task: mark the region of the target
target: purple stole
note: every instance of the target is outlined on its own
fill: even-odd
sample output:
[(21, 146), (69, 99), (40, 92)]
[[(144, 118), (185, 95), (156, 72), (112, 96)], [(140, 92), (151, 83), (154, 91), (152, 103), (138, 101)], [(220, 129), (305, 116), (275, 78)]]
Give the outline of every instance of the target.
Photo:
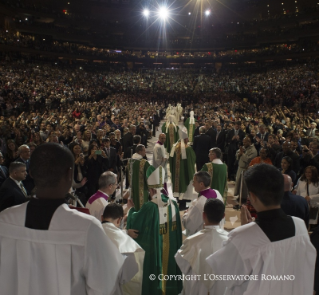
[(164, 144), (159, 141), (157, 141), (158, 144), (162, 145)]
[(212, 198), (216, 199), (217, 197), (217, 196), (216, 192), (212, 189), (209, 188), (209, 189), (204, 190), (200, 192), (199, 196), (203, 196), (207, 198), (208, 199), (212, 199)]
[(88, 203), (91, 204), (96, 200), (99, 198), (103, 198), (107, 201), (108, 200), (108, 196), (107, 196), (101, 192), (99, 191), (96, 192), (96, 193), (89, 198)]

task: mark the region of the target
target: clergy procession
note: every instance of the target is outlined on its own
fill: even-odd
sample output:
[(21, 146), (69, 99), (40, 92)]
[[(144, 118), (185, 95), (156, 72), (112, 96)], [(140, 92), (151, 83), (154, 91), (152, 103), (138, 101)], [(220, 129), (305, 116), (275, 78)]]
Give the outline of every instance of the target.
[[(24, 163), (12, 162), (9, 168), (9, 179), (19, 186), (24, 183), (27, 173), (35, 187), (24, 201), (16, 201), (22, 196), (0, 189), (0, 253), (0, 294), (7, 295), (79, 295), (83, 294), (98, 295), (236, 295), (242, 294), (307, 295), (317, 294), (318, 274), (317, 252), (308, 233), (316, 232), (315, 226), (308, 225), (309, 220), (318, 220), (318, 208), (305, 201), (301, 211), (299, 203), (286, 198), (300, 187), (288, 168), (279, 169), (263, 160), (270, 155), (263, 142), (258, 147), (253, 134), (244, 134), (237, 123), (225, 135), (220, 123), (213, 124), (210, 119), (200, 125), (194, 110), (187, 111), (187, 119), (181, 103), (176, 106), (169, 105), (161, 123), (154, 126), (155, 134), (141, 144), (141, 136), (135, 134), (137, 128), (132, 124), (123, 139), (123, 149), (117, 155), (123, 165), (117, 169), (107, 169), (95, 176), (95, 192), (86, 199), (74, 193), (74, 177), (82, 166), (80, 160), (74, 161), (74, 153), (62, 144), (49, 142), (39, 146), (32, 153), (27, 171)], [(110, 158), (112, 147), (106, 146), (101, 155), (93, 151), (90, 155), (100, 157), (101, 161)], [(307, 185), (306, 201), (311, 194)], [(221, 137), (225, 137), (223, 146), (219, 146)], [(305, 180), (301, 176), (299, 183)]]

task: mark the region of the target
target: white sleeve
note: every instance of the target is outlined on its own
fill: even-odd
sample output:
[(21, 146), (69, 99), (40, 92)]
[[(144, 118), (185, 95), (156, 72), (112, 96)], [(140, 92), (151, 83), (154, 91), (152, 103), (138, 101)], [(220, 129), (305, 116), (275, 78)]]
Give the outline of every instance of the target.
[(194, 200), (188, 210), (187, 213), (184, 214), (182, 218), (182, 223), (183, 225), (187, 231), (188, 235), (191, 235), (197, 232), (195, 231), (200, 227), (203, 222), (202, 213), (199, 209), (197, 205), (197, 200)]
[(118, 288), (122, 270), (121, 271), (125, 258), (119, 251), (114, 244), (104, 232), (100, 223), (96, 220), (94, 220), (91, 225), (88, 231), (84, 261), (84, 269), (83, 274), (86, 281), (86, 290), (88, 295), (111, 295)]
[[(206, 260), (212, 271), (211, 273), (215, 275), (249, 275), (251, 272), (251, 268), (245, 264), (240, 255), (236, 247), (229, 240), (225, 242), (224, 247), (208, 257)], [(236, 286), (241, 286), (240, 289), (245, 290), (246, 288), (247, 281), (238, 279), (234, 280), (215, 280), (213, 286), (209, 291), (209, 294), (224, 294), (227, 289), (233, 288)], [(231, 261), (231, 263), (225, 263), (225, 261)], [(239, 294), (244, 294), (244, 292)]]
[(130, 281), (137, 273), (139, 270), (138, 265), (136, 261), (134, 253), (122, 253), (126, 258), (123, 265), (121, 274), (120, 279), (120, 283), (121, 285), (126, 283)]

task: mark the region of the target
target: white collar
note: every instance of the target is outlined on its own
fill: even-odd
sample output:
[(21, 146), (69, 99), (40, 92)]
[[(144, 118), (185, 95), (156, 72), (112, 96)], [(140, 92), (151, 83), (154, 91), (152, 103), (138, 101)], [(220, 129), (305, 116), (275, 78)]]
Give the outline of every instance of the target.
[(132, 159), (137, 160), (141, 160), (143, 158), (140, 154), (136, 153), (134, 153), (132, 157)]
[(14, 179), (10, 176), (9, 176), (20, 188), (21, 181), (18, 181)]
[(220, 229), (220, 225), (204, 225), (205, 227), (205, 229)]
[(215, 159), (211, 162), (213, 163), (218, 164), (223, 164), (223, 162), (219, 159)]

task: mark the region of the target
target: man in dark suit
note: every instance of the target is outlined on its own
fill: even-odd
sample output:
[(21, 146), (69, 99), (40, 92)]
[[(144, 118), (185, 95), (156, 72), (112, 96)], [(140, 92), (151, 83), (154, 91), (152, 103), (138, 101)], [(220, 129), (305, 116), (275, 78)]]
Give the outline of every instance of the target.
[(227, 158), (228, 174), (229, 180), (235, 180), (235, 176), (237, 171), (237, 166), (236, 168), (235, 163), (236, 157), (235, 156), (238, 149), (239, 144), (242, 143), (244, 136), (245, 138), (245, 134), (240, 128), (240, 122), (236, 122), (233, 129), (229, 131), (226, 137), (227, 154)]
[(133, 137), (136, 133), (136, 126), (134, 125), (130, 125), (129, 131), (128, 133), (124, 135), (123, 140), (123, 150), (124, 152), (128, 149), (126, 148), (133, 146)]
[(30, 150), (29, 146), (25, 145), (21, 145), (18, 149), (20, 157), (15, 160), (18, 162), (20, 162), (25, 164), (26, 166), (27, 172), (28, 174), (24, 181), (23, 179), (23, 184), (26, 190), (28, 195), (31, 195), (31, 191), (32, 191), (35, 185), (33, 180), (29, 174), (30, 158)]
[(268, 135), (269, 135), (266, 131), (266, 126), (262, 124), (259, 128), (259, 133), (256, 134), (256, 142), (255, 146), (257, 150), (258, 154), (261, 147), (261, 143), (264, 142), (264, 145), (266, 145), (268, 141)]
[(3, 183), (0, 189), (0, 212), (10, 207), (14, 206), (19, 205), (27, 201), (26, 196), (27, 198), (27, 192), (23, 185), (22, 181), (26, 178), (27, 174), (26, 165), (20, 162), (11, 162), (9, 169), (9, 177)]
[(6, 179), (7, 179), (9, 175), (7, 167), (6, 167), (2, 165), (4, 161), (3, 155), (0, 151), (0, 188), (1, 186)]
[(291, 191), (293, 187), (292, 178), (288, 175), (284, 174), (284, 196), (282, 200), (281, 207), (284, 212), (288, 215), (293, 216), (300, 218), (304, 220), (307, 228), (308, 228), (309, 222), (309, 207), (308, 203), (304, 197), (298, 195), (294, 195)]
[(223, 130), (221, 124), (219, 124), (217, 125), (216, 138), (216, 146), (223, 152), (224, 152), (226, 136), (226, 133), (224, 129)]
[(206, 134), (206, 135), (210, 136), (212, 144), (212, 147), (216, 147), (216, 137), (217, 133), (215, 129), (213, 129), (211, 120), (207, 120), (205, 124)]
[(212, 142), (210, 136), (206, 135), (205, 132), (206, 130), (204, 126), (201, 126), (199, 129), (200, 135), (199, 135), (194, 138), (193, 145), (193, 149), (196, 155), (196, 163), (197, 171), (201, 170), (204, 164), (208, 162), (208, 157), (209, 151), (212, 147)]
[(107, 171), (111, 171), (116, 174), (117, 174), (118, 159), (118, 155), (116, 149), (110, 146), (110, 139), (108, 138), (106, 138), (102, 140), (103, 145), (104, 143), (104, 147), (103, 149), (108, 159), (108, 164)]

